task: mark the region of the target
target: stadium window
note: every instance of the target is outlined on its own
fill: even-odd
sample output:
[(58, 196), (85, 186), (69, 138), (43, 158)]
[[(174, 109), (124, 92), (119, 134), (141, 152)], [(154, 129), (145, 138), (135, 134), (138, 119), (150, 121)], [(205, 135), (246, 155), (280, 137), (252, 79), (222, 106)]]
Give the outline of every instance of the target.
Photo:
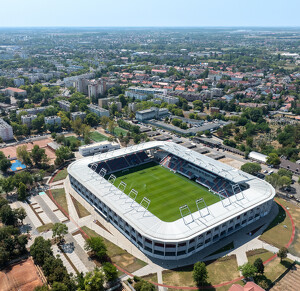
[(205, 240), (205, 244), (209, 243), (211, 241), (210, 237), (209, 239)]
[(154, 254), (155, 254), (163, 256), (164, 254), (164, 252), (156, 250), (154, 250)]
[(176, 246), (177, 245), (171, 244), (166, 244), (166, 248), (175, 248)]
[(231, 232), (233, 229), (233, 227), (230, 227), (228, 230), (228, 232)]
[(163, 247), (164, 249), (164, 244), (161, 243), (157, 243), (156, 241), (155, 246), (158, 247)]
[(188, 249), (188, 252), (191, 252), (195, 250), (195, 247), (192, 247)]
[(191, 239), (189, 243), (191, 244), (196, 241), (194, 240), (196, 239)]
[(236, 217), (237, 220), (240, 219), (240, 215)]
[(148, 252), (152, 253), (152, 249), (146, 246), (145, 246), (144, 250), (148, 251)]
[(187, 254), (186, 253), (185, 251), (181, 251), (177, 252), (177, 254), (178, 256), (183, 255)]
[(243, 219), (242, 224), (244, 224), (248, 221), (246, 220), (244, 220)]
[(220, 236), (222, 236), (226, 234), (226, 231), (222, 231), (220, 234)]
[(182, 243), (180, 243), (179, 242), (178, 247), (181, 247), (186, 246), (186, 242)]
[(166, 251), (165, 256), (174, 256), (177, 254), (174, 252), (167, 252)]
[(145, 241), (148, 243), (152, 244), (152, 241), (146, 238), (145, 237)]

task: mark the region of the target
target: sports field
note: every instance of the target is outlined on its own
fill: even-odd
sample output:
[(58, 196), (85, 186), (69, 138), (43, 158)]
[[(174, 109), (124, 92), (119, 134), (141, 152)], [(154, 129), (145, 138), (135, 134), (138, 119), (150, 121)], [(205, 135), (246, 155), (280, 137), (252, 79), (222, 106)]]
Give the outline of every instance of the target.
[(195, 201), (203, 197), (207, 205), (211, 205), (219, 201), (219, 197), (211, 193), (206, 188), (191, 180), (179, 174), (175, 174), (169, 170), (153, 162), (147, 164), (132, 168), (128, 170), (118, 172), (114, 174), (117, 178), (114, 184), (117, 187), (121, 181), (125, 182), (127, 186), (124, 193), (128, 194), (133, 187), (138, 193), (136, 200), (139, 204), (142, 200), (144, 196), (151, 200), (148, 210), (163, 221), (171, 222), (181, 218), (179, 207), (184, 205), (188, 205), (192, 213), (198, 210)]

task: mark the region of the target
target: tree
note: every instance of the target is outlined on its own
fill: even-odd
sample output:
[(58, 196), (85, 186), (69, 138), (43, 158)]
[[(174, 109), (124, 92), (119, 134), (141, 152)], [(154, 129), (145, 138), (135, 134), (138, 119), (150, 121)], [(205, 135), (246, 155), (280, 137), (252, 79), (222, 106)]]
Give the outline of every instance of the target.
[(91, 127), (87, 125), (86, 124), (83, 128), (83, 132), (84, 142), (85, 144), (89, 144), (91, 141), (90, 137), (91, 135), (91, 131), (90, 133)]
[(208, 278), (208, 274), (205, 263), (203, 262), (198, 262), (194, 264), (193, 273), (193, 279), (198, 286), (204, 285), (207, 281)]
[(283, 259), (287, 257), (288, 251), (289, 250), (285, 247), (281, 247), (278, 252), (277, 255), (280, 259), (280, 261), (281, 263)]
[(25, 184), (21, 182), (19, 185), (17, 192), (18, 198), (18, 200), (23, 201), (25, 200), (27, 195), (26, 194), (26, 186)]
[(97, 126), (99, 123), (99, 117), (94, 113), (90, 113), (88, 114), (87, 114), (85, 118), (85, 122), (92, 127)]
[(291, 180), (293, 175), (291, 171), (290, 171), (282, 168), (278, 170), (277, 174), (280, 176), (286, 176), (290, 178)]
[(56, 165), (60, 165), (62, 164), (67, 160), (73, 157), (74, 156), (70, 149), (66, 146), (62, 146), (58, 149), (57, 149), (55, 153), (57, 158), (56, 157), (55, 163)]
[(117, 279), (118, 277), (118, 272), (116, 267), (112, 264), (108, 262), (109, 263), (104, 263), (103, 268), (104, 274), (105, 272), (105, 277), (108, 282), (111, 282)]
[(7, 205), (2, 206), (0, 210), (0, 218), (3, 223), (7, 225), (15, 225), (17, 220), (14, 212), (9, 205), (5, 204)]
[(4, 178), (0, 180), (0, 183), (2, 187), (2, 189), (6, 194), (10, 192), (14, 189), (13, 177), (7, 177), (9, 178)]
[(134, 285), (134, 289), (137, 291), (155, 291), (156, 289), (154, 285), (149, 282), (142, 280), (139, 281)]
[(90, 251), (91, 251), (101, 260), (103, 260), (106, 256), (107, 249), (101, 237), (91, 237), (87, 239), (85, 243), (85, 250)]
[(113, 120), (110, 120), (108, 126), (108, 131), (113, 134), (114, 133), (115, 123)]
[(88, 272), (85, 276), (84, 281), (84, 290), (87, 291), (100, 291), (104, 290), (104, 286), (103, 288), (104, 282), (104, 275), (98, 268), (94, 268), (96, 269), (92, 272)]
[(50, 256), (53, 256), (53, 253), (51, 247), (51, 241), (49, 240), (45, 240), (43, 237), (39, 236), (40, 237), (36, 237), (34, 242), (30, 248), (30, 252), (33, 258), (35, 263), (41, 266), (43, 266), (44, 263), (46, 258)]
[(108, 124), (110, 120), (109, 117), (105, 116), (102, 116), (100, 120), (100, 122), (104, 129), (106, 130)]
[(82, 134), (83, 124), (81, 118), (76, 118), (72, 123), (72, 128), (77, 135), (80, 136)]
[(249, 263), (245, 263), (245, 264), (239, 267), (239, 269), (242, 273), (242, 275), (246, 278), (250, 278), (254, 276), (257, 271), (256, 267), (253, 265)]
[(22, 208), (18, 208), (14, 210), (15, 214), (17, 220), (20, 220), (21, 223), (23, 223), (23, 220), (26, 218), (27, 214), (24, 208), (20, 207)]
[(261, 258), (257, 258), (254, 262), (254, 264), (253, 264), (256, 269), (257, 269), (257, 273), (262, 274), (264, 273), (264, 266), (263, 262)]
[(267, 158), (267, 164), (273, 165), (276, 166), (280, 164), (280, 159), (276, 153), (270, 153), (268, 157)]
[(261, 171), (261, 166), (257, 163), (245, 163), (245, 164), (241, 166), (241, 170), (252, 175), (253, 175)]
[(49, 291), (50, 290), (48, 286), (46, 285), (41, 285), (43, 286), (39, 286), (35, 287), (34, 291)]
[(17, 153), (17, 158), (25, 164), (25, 165), (30, 166), (32, 165), (30, 154), (28, 150), (26, 145), (22, 145), (22, 146), (17, 147), (16, 151)]
[(41, 163), (41, 162), (45, 162), (49, 159), (48, 158), (45, 152), (45, 149), (41, 148), (37, 145), (34, 145), (34, 146), (30, 154), (31, 157), (33, 162), (37, 165)]
[(58, 237), (59, 241), (63, 241), (62, 240), (67, 233), (68, 233), (68, 229), (67, 225), (66, 225), (62, 223), (55, 223), (52, 228), (53, 233), (52, 238), (53, 236), (56, 240), (56, 237)]
[(11, 166), (11, 164), (9, 160), (5, 157), (3, 158), (1, 158), (0, 161), (0, 169), (2, 172), (6, 172)]
[(44, 121), (44, 116), (42, 115), (40, 116), (39, 116), (32, 121), (32, 129), (39, 131), (37, 132), (42, 132), (44, 129), (45, 122)]
[(287, 176), (283, 176), (279, 178), (279, 184), (282, 186), (290, 186), (292, 182), (291, 178)]

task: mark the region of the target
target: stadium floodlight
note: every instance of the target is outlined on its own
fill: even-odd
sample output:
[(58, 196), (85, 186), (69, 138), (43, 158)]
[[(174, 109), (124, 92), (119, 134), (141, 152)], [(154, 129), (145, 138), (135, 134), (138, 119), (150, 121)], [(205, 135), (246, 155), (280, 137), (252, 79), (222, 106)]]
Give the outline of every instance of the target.
[(131, 207), (134, 202), (138, 194), (138, 192), (134, 189), (132, 188), (128, 195), (128, 197), (125, 202), (125, 203), (129, 200), (131, 203)]
[[(244, 199), (245, 197), (242, 190), (241, 189), (239, 184), (234, 184), (233, 186), (232, 184), (232, 189), (235, 196), (238, 201)], [(239, 196), (237, 195), (240, 194)]]
[(140, 207), (141, 205), (145, 210), (143, 215), (145, 214), (148, 209), (149, 206), (151, 201), (147, 198), (145, 196), (140, 203)]
[[(196, 200), (196, 205), (198, 210), (201, 217), (205, 217), (206, 216), (210, 214), (208, 213), (210, 213), (206, 203), (205, 204), (205, 200), (202, 198)], [(201, 212), (201, 210), (207, 210), (205, 211), (206, 213), (207, 214), (203, 213), (205, 214), (201, 213), (204, 211)]]
[[(228, 193), (224, 190), (226, 189), (223, 189), (219, 192), (218, 193), (219, 197), (224, 207), (226, 207), (230, 205), (231, 203), (231, 201), (227, 194)], [(228, 199), (229, 204), (226, 205), (225, 203), (225, 198), (229, 198)], [(220, 198), (223, 197), (224, 199)]]
[[(182, 205), (184, 206), (179, 207), (179, 209), (181, 216), (182, 217), (185, 224), (188, 224), (194, 221), (194, 219), (190, 210), (188, 206), (186, 205)], [(191, 221), (189, 222), (186, 221), (186, 219), (189, 215), (191, 217)]]
[(110, 188), (110, 190), (112, 186), (113, 186), (116, 179), (116, 176), (112, 174), (111, 174), (108, 179), (108, 181), (111, 185)]
[(125, 192), (125, 190), (127, 186), (127, 184), (125, 182), (121, 181), (118, 187), (118, 189), (122, 191), (123, 192)]
[(108, 171), (104, 168), (101, 168), (100, 172), (99, 170), (99, 176), (102, 178), (104, 178), (107, 172)]

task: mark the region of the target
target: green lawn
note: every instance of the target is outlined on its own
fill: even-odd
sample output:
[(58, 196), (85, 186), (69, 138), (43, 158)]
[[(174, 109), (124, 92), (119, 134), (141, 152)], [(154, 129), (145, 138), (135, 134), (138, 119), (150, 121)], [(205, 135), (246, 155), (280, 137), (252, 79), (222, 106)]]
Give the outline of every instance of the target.
[(153, 162), (113, 174), (117, 177), (115, 184), (114, 184), (117, 188), (121, 181), (125, 182), (127, 186), (124, 193), (128, 194), (133, 187), (138, 193), (136, 200), (139, 204), (142, 200), (144, 196), (151, 200), (148, 210), (162, 220), (168, 222), (174, 221), (182, 217), (178, 208), (186, 204), (190, 208), (191, 212), (197, 211), (197, 207), (195, 201), (203, 197), (207, 205), (213, 204), (219, 201), (219, 197), (211, 193), (204, 187), (195, 182), (190, 180), (179, 174), (175, 174), (169, 170)]
[(57, 173), (52, 182), (54, 182), (65, 179), (67, 176), (68, 175), (67, 168), (65, 168), (61, 170)]
[(115, 133), (118, 137), (122, 132), (123, 136), (125, 136), (127, 135), (127, 130), (123, 129), (119, 127), (116, 127), (114, 130), (114, 135)]
[(92, 131), (94, 132), (91, 132), (90, 137), (93, 141), (98, 142), (104, 141), (108, 139), (107, 137), (103, 135), (96, 131)]

